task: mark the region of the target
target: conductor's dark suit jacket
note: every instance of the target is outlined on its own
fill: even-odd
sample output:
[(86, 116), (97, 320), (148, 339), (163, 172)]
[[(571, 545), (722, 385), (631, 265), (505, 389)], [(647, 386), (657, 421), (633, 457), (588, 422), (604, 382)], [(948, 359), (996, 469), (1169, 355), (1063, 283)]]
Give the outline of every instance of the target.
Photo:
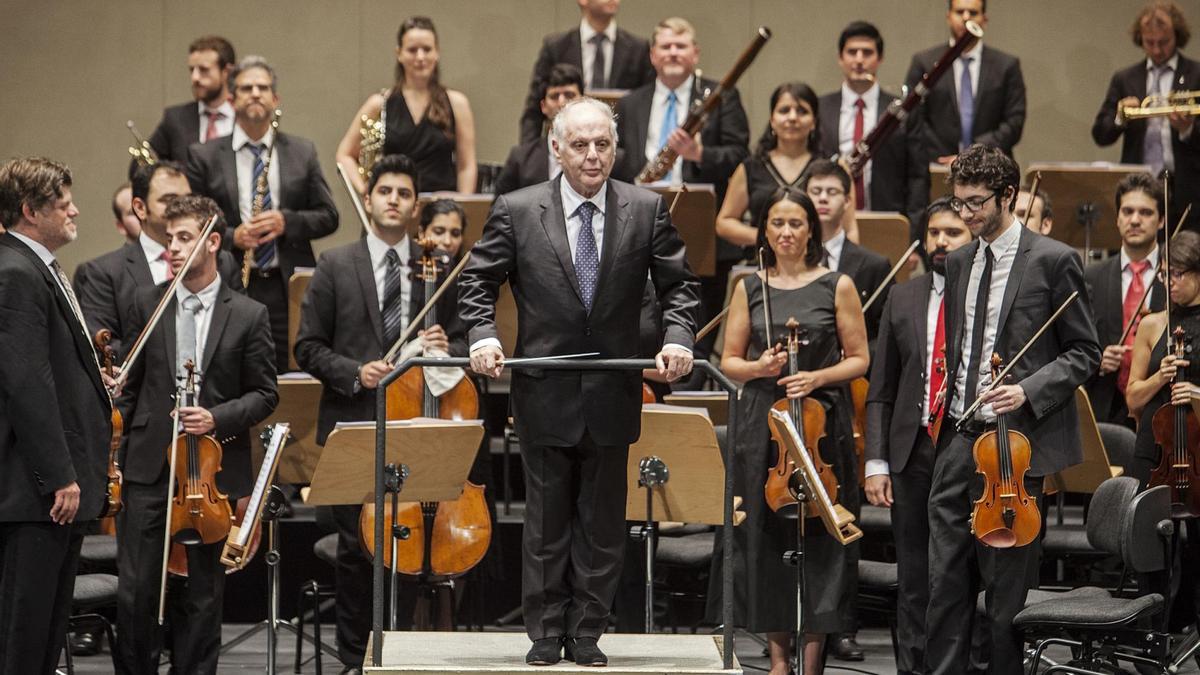
[[(232, 290), (222, 281), (214, 306), (199, 366), (201, 377), (198, 405), (211, 411), (216, 427), (211, 433), (223, 446), (222, 470), (217, 476), (218, 487), (232, 498), (248, 495), (253, 485), (250, 428), (266, 419), (276, 407), (278, 398), (274, 351), (266, 309), (262, 304)], [(121, 457), (124, 479), (135, 483), (154, 484), (163, 477), (174, 427), (171, 416), (176, 388), (177, 333), (176, 326), (177, 301), (173, 298), (166, 306), (161, 320), (150, 335), (143, 355), (133, 366), (120, 404), (125, 413), (127, 438)], [(142, 289), (135, 301), (138, 332), (146, 324), (166, 286)]]
[[(1026, 115), (1026, 92), (1019, 59), (985, 44), (981, 50), (979, 78), (975, 85), (974, 98), (973, 142), (994, 145), (1010, 156), (1021, 138)], [(914, 110), (914, 125), (919, 130), (926, 152), (926, 162), (933, 161), (941, 156), (958, 154), (962, 132), (954, 74), (951, 68), (934, 86), (925, 100)], [(944, 43), (914, 55), (905, 79), (906, 86), (912, 91), (924, 74), (931, 71), (935, 62), (948, 48)]]
[[(274, 160), (280, 168), (280, 195), (272, 195), (274, 208), (282, 212), (285, 221), (284, 232), (277, 240), (278, 258), (283, 280), (290, 279), (295, 267), (311, 267), (316, 264), (311, 241), (333, 233), (338, 227), (338, 212), (320, 166), (316, 149), (311, 141), (292, 135), (279, 133)], [(232, 244), (232, 230), (242, 222), (239, 207), (239, 190), (250, 186), (238, 186), (235, 154), (232, 145), (233, 136), (229, 135), (208, 142), (191, 146), (186, 175), (193, 191), (214, 199), (223, 211), (230, 232), (223, 239), (225, 247), (235, 252), (235, 257), (240, 260), (243, 252)]]
[(80, 500), (76, 521), (96, 519), (105, 501), (111, 413), (110, 402), (86, 336), (51, 272), (34, 251), (11, 234), (0, 234), (0, 522), (48, 522), (55, 491), (77, 481), (80, 487)]
[[(1020, 409), (1008, 415), (1009, 427), (1027, 435), (1032, 447), (1031, 476), (1045, 476), (1083, 461), (1075, 402), (1075, 388), (1084, 384), (1099, 365), (1101, 353), (1087, 296), (1082, 268), (1077, 253), (1066, 245), (1033, 232), (1016, 222), (1021, 229), (1018, 249), (1001, 304), (995, 349), (1007, 363), (1033, 336), (1073, 291), (1080, 296), (1029, 349), (1011, 372), (1012, 383), (1021, 385), (1028, 400)], [(947, 339), (947, 377), (951, 379), (946, 401), (946, 411), (953, 410), (955, 391), (953, 380), (962, 359), (960, 338), (965, 333), (964, 310), (972, 260), (981, 242), (977, 240), (950, 253), (947, 259), (946, 313)], [(943, 434), (940, 439), (942, 447), (951, 434)], [(975, 398), (964, 402), (964, 411)]]
[[(1088, 288), (1090, 304), (1094, 315), (1099, 343), (1102, 351), (1106, 346), (1118, 344), (1124, 330), (1121, 257), (1116, 255), (1090, 265), (1085, 269), (1085, 280)], [(1123, 424), (1127, 422), (1128, 412), (1121, 393), (1117, 389), (1117, 372), (1101, 375), (1097, 370), (1089, 380), (1087, 390), (1097, 421)], [(1151, 312), (1163, 311), (1166, 294), (1164, 285), (1156, 279), (1147, 305)]]
[[(172, 160), (187, 165), (190, 146), (199, 142), (200, 137), (201, 119), (198, 104), (195, 100), (171, 106), (164, 109), (162, 118), (147, 141), (161, 160)], [(131, 179), (137, 167), (137, 160), (131, 160), (128, 173)]]
[[(385, 343), (383, 322), (372, 264), (366, 238), (323, 252), (302, 302), (300, 325), (294, 348), (295, 359), (300, 368), (320, 380), (323, 386), (318, 414), (317, 442), (322, 445), (338, 422), (375, 420), (376, 391), (372, 389), (353, 390), (363, 363), (382, 358), (392, 345)], [(436, 317), (450, 339), (450, 352), (453, 357), (466, 355), (465, 335), (457, 310), (457, 286), (451, 285), (436, 304)], [(407, 322), (425, 305), (426, 297), (422, 282), (413, 281)], [(422, 249), (410, 240), (410, 260), (418, 260)]]
[[(129, 334), (129, 328), (133, 323), (134, 304), (130, 301), (142, 288), (153, 286), (153, 278), (140, 243), (134, 241), (92, 260), (77, 266), (73, 282), (74, 289), (92, 336), (102, 328), (112, 332), (112, 346), (120, 363), (136, 338), (136, 334)], [(240, 265), (227, 250), (219, 252), (218, 267), (222, 279), (233, 289), (242, 291)]]
[[(893, 132), (873, 155), (871, 165), (870, 206), (873, 211), (896, 211), (908, 217), (910, 241), (921, 240), (921, 226), (930, 188), (928, 159), (920, 143), (920, 135), (910, 130), (910, 123), (904, 123)], [(818, 99), (822, 152), (827, 155), (839, 152), (839, 126), (843, 92), (839, 89)], [(880, 90), (876, 122), (886, 113), (888, 106), (897, 98)]]
[[(460, 283), (460, 313), (468, 331), (469, 344), (498, 336), (494, 310), (501, 283), (510, 282), (518, 310), (517, 345), (504, 345), (505, 351), (519, 358), (598, 351), (600, 358), (628, 358), (638, 356), (641, 306), (646, 277), (649, 273), (662, 305), (663, 341), (692, 348), (699, 307), (699, 284), (686, 262), (684, 245), (670, 219), (664, 200), (654, 193), (611, 179), (607, 183), (605, 222), (598, 280), (591, 312), (585, 310), (568, 241), (560, 189), (560, 178), (497, 198)], [(545, 446), (575, 446), (587, 431), (597, 445), (628, 445), (640, 437), (640, 373), (632, 371), (545, 371), (514, 369), (511, 393), (515, 421), (522, 440)]]
[(865, 459), (887, 461), (891, 473), (901, 473), (907, 464), (918, 433), (922, 433), (921, 417), (924, 395), (929, 386), (927, 379), (928, 313), (930, 292), (933, 284), (933, 273), (928, 273), (892, 287), (882, 313), (878, 337), (872, 357), (867, 406)]
[[(582, 71), (582, 50), (580, 32), (578, 27), (571, 30), (546, 36), (544, 40), (534, 67), (520, 124), (520, 141), (523, 143), (542, 135), (544, 118), (540, 110), (538, 93), (541, 85), (549, 76), (551, 70), (556, 64), (563, 63), (574, 65)], [(613, 54), (608, 83), (610, 89), (635, 89), (655, 80), (655, 72), (649, 60), (649, 42), (618, 27), (613, 45)]]

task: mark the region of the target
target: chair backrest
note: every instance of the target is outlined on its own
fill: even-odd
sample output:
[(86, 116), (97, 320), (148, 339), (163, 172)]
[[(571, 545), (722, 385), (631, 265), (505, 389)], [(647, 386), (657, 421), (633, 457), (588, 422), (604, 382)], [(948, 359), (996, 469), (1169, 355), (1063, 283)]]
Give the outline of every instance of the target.
[(1104, 447), (1108, 454), (1109, 461), (1114, 465), (1122, 467), (1128, 472), (1132, 461), (1136, 435), (1134, 431), (1123, 425), (1102, 422), (1097, 424)]
[(1121, 524), (1122, 557), (1128, 570), (1138, 573), (1149, 573), (1164, 570), (1167, 566), (1167, 549), (1165, 542), (1166, 533), (1160, 530), (1160, 524), (1164, 521), (1170, 522), (1170, 494), (1168, 486), (1163, 485), (1148, 489), (1136, 495), (1130, 502), (1124, 519)]
[(1123, 523), (1129, 511), (1129, 506), (1137, 492), (1138, 481), (1132, 477), (1120, 476), (1103, 481), (1094, 492), (1087, 517), (1086, 532), (1089, 544), (1095, 548), (1111, 555), (1122, 555)]

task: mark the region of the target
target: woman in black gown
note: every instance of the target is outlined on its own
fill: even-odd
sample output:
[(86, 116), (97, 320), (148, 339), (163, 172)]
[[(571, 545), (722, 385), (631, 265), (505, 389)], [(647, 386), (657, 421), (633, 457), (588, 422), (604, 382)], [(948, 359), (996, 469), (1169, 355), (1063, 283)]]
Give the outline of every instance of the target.
[(390, 89), (371, 95), (358, 111), (337, 149), (336, 158), (359, 192), (365, 190), (365, 181), (359, 173), (359, 157), (362, 144), (362, 118), (381, 120), (384, 126), (384, 142), (379, 157), (389, 154), (406, 154), (417, 166), (420, 192), (475, 192), (477, 171), (473, 114), (467, 97), (459, 91), (445, 88), (440, 84), (438, 41), (436, 30), (431, 20), (425, 17), (410, 17), (401, 24), (398, 35), (396, 82)]
[[(767, 427), (768, 410), (777, 399), (810, 396), (826, 409), (827, 425), (818, 452), (832, 466), (839, 482), (837, 500), (853, 511), (859, 494), (851, 425), (852, 406), (845, 383), (866, 373), (869, 359), (861, 303), (851, 278), (823, 267), (820, 222), (813, 202), (799, 189), (781, 186), (770, 194), (757, 218), (757, 240), (764, 250), (769, 282), (760, 275), (743, 279), (735, 288), (730, 304), (721, 367), (730, 378), (743, 383), (732, 463), (738, 495), (742, 497), (747, 520), (735, 529), (735, 623), (753, 632), (767, 632), (772, 675), (787, 674), (789, 647), (795, 628), (795, 569), (783, 563), (782, 553), (795, 547), (796, 523), (770, 510), (764, 499), (765, 477), (778, 456)], [(855, 601), (855, 543), (846, 548), (825, 532), (819, 520), (810, 520), (806, 532), (805, 675), (821, 672), (823, 634), (839, 630)], [(795, 317), (804, 331), (807, 343), (801, 347), (797, 374), (784, 373), (787, 355), (778, 344), (787, 336), (786, 322)], [(768, 344), (764, 315), (764, 285), (770, 295), (772, 345)], [(711, 584), (709, 597), (720, 606), (719, 584)]]

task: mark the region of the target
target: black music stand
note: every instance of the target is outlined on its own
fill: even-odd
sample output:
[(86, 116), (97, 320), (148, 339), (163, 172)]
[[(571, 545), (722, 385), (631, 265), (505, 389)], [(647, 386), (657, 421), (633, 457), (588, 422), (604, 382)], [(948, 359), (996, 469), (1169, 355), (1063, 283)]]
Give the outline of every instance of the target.
[(1121, 239), (1115, 226), (1116, 214), (1113, 198), (1118, 183), (1128, 175), (1149, 170), (1145, 165), (1101, 163), (1046, 162), (1031, 164), (1025, 175), (1028, 182), (1039, 172), (1042, 176), (1039, 188), (1053, 199), (1056, 211), (1062, 215), (1056, 220), (1050, 236), (1073, 247), (1083, 249), (1085, 265), (1090, 260), (1092, 249), (1113, 250), (1121, 247)]

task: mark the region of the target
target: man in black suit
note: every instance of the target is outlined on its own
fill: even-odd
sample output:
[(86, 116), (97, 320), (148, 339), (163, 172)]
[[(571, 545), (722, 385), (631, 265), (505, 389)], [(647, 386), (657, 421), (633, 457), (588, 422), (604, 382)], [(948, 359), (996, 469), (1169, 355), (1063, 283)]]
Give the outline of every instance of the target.
[[(231, 135), (206, 144), (193, 145), (188, 165), (188, 178), (194, 191), (212, 198), (220, 205), (232, 232), (225, 244), (240, 262), (248, 252), (254, 263), (246, 293), (268, 307), (276, 353), (276, 366), (281, 372), (288, 370), (287, 344), (288, 310), (287, 285), (295, 267), (316, 265), (311, 241), (333, 233), (338, 227), (338, 213), (320, 166), (314, 144), (308, 140), (270, 128), (278, 102), (275, 70), (261, 57), (252, 56), (242, 60), (232, 74), (236, 123)], [(260, 175), (265, 171), (267, 179), (260, 212), (254, 213)]]
[[(609, 105), (585, 96), (562, 108), (553, 125), (554, 149), (564, 171), (560, 178), (497, 198), (460, 284), (460, 313), (468, 329), (473, 370), (495, 378), (503, 368), (504, 355), (495, 324), (495, 307), (501, 283), (510, 283), (521, 319), (513, 353), (520, 358), (595, 351), (603, 358), (627, 358), (639, 352), (639, 319), (647, 274), (652, 279), (663, 309), (664, 338), (657, 359), (659, 372), (674, 380), (690, 371), (698, 305), (697, 283), (686, 263), (684, 247), (659, 196), (609, 178), (615, 155), (615, 122)], [(606, 665), (607, 659), (596, 643), (604, 631), (619, 577), (625, 541), (626, 460), (629, 446), (640, 432), (640, 372), (516, 370), (512, 376), (511, 404), (526, 469), (527, 507), (523, 539), (523, 606), (526, 630), (534, 643), (525, 660), (533, 665), (558, 663), (564, 646), (578, 665)]]
[[(540, 134), (534, 138), (526, 140), (512, 148), (496, 181), (495, 194), (499, 195), (552, 179), (560, 173), (560, 168), (550, 149), (551, 140), (548, 134)], [(542, 119), (549, 123), (564, 104), (582, 95), (584, 90), (583, 77), (579, 69), (571, 64), (561, 63), (554, 65), (538, 85), (538, 103)]]
[(927, 509), (934, 462), (933, 440), (929, 427), (931, 414), (940, 411), (939, 398), (945, 378), (945, 345), (944, 300), (946, 255), (971, 242), (971, 233), (949, 204), (946, 196), (928, 205), (924, 240), (930, 272), (893, 287), (883, 311), (878, 338), (873, 356), (867, 405), (865, 493), (871, 504), (891, 509), (898, 568), (897, 672), (906, 675), (924, 672), (925, 611), (929, 601), (928, 550), (929, 531)]
[(647, 41), (617, 27), (615, 19), (621, 0), (577, 0), (583, 17), (578, 28), (546, 36), (535, 64), (520, 124), (520, 142), (525, 143), (541, 137), (548, 119), (540, 109), (541, 90), (556, 64), (570, 64), (582, 72), (584, 85), (580, 92), (596, 89), (635, 89), (653, 81), (654, 71), (649, 60), (649, 46)]
[[(210, 35), (198, 38), (189, 45), (187, 61), (193, 97), (192, 101), (165, 108), (161, 120), (148, 140), (150, 145), (160, 160), (172, 160), (184, 165), (189, 159), (189, 146), (231, 134), (234, 123), (234, 110), (230, 102), (230, 74), (236, 62), (235, 52), (231, 43), (223, 37)], [(138, 165), (136, 161), (130, 161), (129, 174), (131, 180)]]
[[(217, 272), (217, 257), (224, 231), (223, 220), (204, 240), (198, 237), (209, 217), (221, 215), (215, 201), (193, 194), (175, 199), (167, 209), (168, 252), (175, 273), (196, 245), (202, 248), (148, 339), (142, 358), (132, 364), (121, 405), (129, 421), (126, 444), (119, 459), (124, 479), (124, 508), (118, 515), (118, 640), (113, 657), (118, 673), (157, 674), (162, 647), (162, 632), (157, 620), (169, 470), (169, 451), (177, 427), (172, 417), (176, 394), (187, 375), (185, 364), (190, 361), (195, 365), (197, 389), (194, 405), (179, 407), (179, 423), (185, 434), (218, 438), (223, 449), (216, 486), (233, 503), (252, 489), (250, 428), (268, 417), (278, 402), (274, 353), (265, 306), (229, 289)], [(170, 588), (171, 659), (174, 672), (213, 673), (217, 671), (225, 571), (219, 561), (225, 540), (185, 546), (188, 569), (187, 582)], [(139, 328), (145, 325), (160, 300), (160, 288), (142, 288), (135, 300)], [(178, 461), (187, 461), (187, 452), (181, 452)]]
[[(419, 179), (414, 163), (405, 155), (387, 155), (378, 162), (369, 178), (363, 204), (370, 219), (365, 236), (358, 241), (324, 252), (316, 268), (301, 307), (301, 320), (294, 351), (298, 365), (323, 383), (318, 415), (317, 442), (323, 445), (337, 422), (375, 420), (376, 386), (394, 365), (382, 359), (426, 301), (422, 284), (409, 278), (410, 267), (423, 253), (409, 234), (417, 226)], [(362, 554), (358, 536), (359, 505), (330, 507), (339, 533), (336, 569), (336, 608), (339, 657), (347, 669), (362, 667), (370, 625), (371, 562)], [(414, 345), (458, 356), (466, 355), (465, 337), (457, 310), (457, 293), (450, 287), (435, 307), (440, 324), (420, 333)]]
[[(913, 123), (927, 152), (925, 161), (949, 164), (960, 150), (974, 143), (995, 145), (1011, 157), (1014, 146), (1020, 141), (1026, 116), (1026, 91), (1019, 61), (1016, 57), (978, 42), (960, 57), (932, 89), (926, 99), (914, 112)], [(985, 29), (987, 23), (986, 0), (948, 0), (947, 22), (953, 40), (965, 35), (965, 21), (972, 20)], [(914, 55), (905, 79), (906, 85), (911, 91), (946, 50), (946, 45), (937, 45)]]
[[(1022, 673), (1022, 642), (1011, 626), (1013, 616), (1024, 606), (1028, 578), (1038, 563), (1038, 540), (1022, 547), (994, 548), (974, 539), (969, 525), (972, 503), (982, 494), (983, 484), (972, 457), (972, 446), (982, 432), (994, 428), (996, 415), (1005, 413), (1009, 428), (1024, 433), (1032, 448), (1032, 460), (1023, 484), (1028, 495), (1040, 502), (1044, 477), (1083, 460), (1073, 395), (1100, 365), (1100, 352), (1079, 259), (1072, 248), (1026, 229), (1012, 214), (1020, 180), (1018, 166), (997, 147), (975, 144), (963, 151), (951, 166), (952, 205), (978, 240), (948, 255), (946, 273), (947, 391), (944, 421), (936, 448), (929, 502), (929, 541), (930, 601), (926, 617), (926, 672), (937, 675), (965, 673), (977, 592), (970, 580), (977, 564), (986, 592), (992, 652), (990, 673)], [(990, 355), (996, 353), (1007, 363), (1075, 290), (1081, 295), (1013, 366), (1010, 383), (988, 388)], [(970, 419), (963, 415), (981, 393), (984, 404)]]
[[(1092, 128), (1092, 138), (1099, 146), (1108, 146), (1122, 138), (1121, 163), (1148, 164), (1155, 176), (1163, 169), (1170, 169), (1172, 178), (1170, 213), (1180, 214), (1189, 202), (1200, 206), (1200, 134), (1195, 133), (1195, 117), (1184, 113), (1146, 119), (1127, 119), (1124, 114), (1125, 107), (1138, 107), (1148, 93), (1167, 94), (1173, 91), (1200, 89), (1200, 63), (1184, 56), (1178, 50), (1186, 46), (1191, 31), (1177, 3), (1150, 3), (1141, 10), (1132, 27), (1133, 43), (1144, 51), (1146, 58), (1114, 74)], [(1189, 216), (1186, 228), (1200, 230), (1200, 207)]]
[[(1148, 286), (1153, 286), (1145, 307), (1151, 312), (1161, 311), (1165, 305), (1166, 289), (1156, 275), (1159, 262), (1158, 233), (1163, 226), (1164, 196), (1160, 181), (1145, 173), (1127, 175), (1118, 186), (1116, 194), (1117, 225), (1122, 241), (1120, 254), (1088, 266), (1085, 275), (1099, 339), (1104, 350), (1099, 370), (1089, 382), (1088, 393), (1097, 421), (1131, 425), (1124, 394), (1128, 378), (1133, 341), (1138, 323), (1139, 307)], [(1134, 325), (1122, 343), (1122, 337), (1131, 320)]]
[(105, 502), (110, 412), (110, 398), (74, 295), (53, 253), (75, 239), (78, 213), (71, 196), (72, 174), (64, 165), (42, 158), (12, 159), (0, 166), (0, 223), (8, 231), (0, 236), (0, 400), (0, 598), (0, 673), (53, 673), (63, 648), (85, 522), (97, 519)]
[[(841, 89), (822, 96), (819, 100), (822, 151), (848, 157), (857, 143), (868, 136), (896, 97), (882, 90), (877, 82), (877, 72), (884, 55), (884, 41), (877, 28), (866, 21), (854, 21), (843, 30), (838, 43), (838, 60), (844, 76)], [(857, 210), (894, 211), (904, 214), (910, 222), (910, 240), (921, 239), (920, 227), (929, 193), (929, 173), (926, 155), (918, 145), (919, 135), (910, 132), (906, 123), (892, 133), (877, 151), (855, 183)]]
[[(165, 211), (168, 205), (178, 197), (192, 193), (182, 165), (173, 161), (165, 160), (138, 169), (133, 177), (131, 206), (140, 226), (140, 234), (132, 241), (115, 250), (81, 264), (75, 271), (74, 286), (91, 335), (102, 328), (112, 332), (112, 347), (120, 360), (137, 337), (130, 333), (134, 306), (130, 301), (142, 287), (159, 285), (173, 277), (168, 255)], [(219, 272), (231, 288), (242, 290), (239, 265), (230, 253), (222, 250), (218, 263)]]

